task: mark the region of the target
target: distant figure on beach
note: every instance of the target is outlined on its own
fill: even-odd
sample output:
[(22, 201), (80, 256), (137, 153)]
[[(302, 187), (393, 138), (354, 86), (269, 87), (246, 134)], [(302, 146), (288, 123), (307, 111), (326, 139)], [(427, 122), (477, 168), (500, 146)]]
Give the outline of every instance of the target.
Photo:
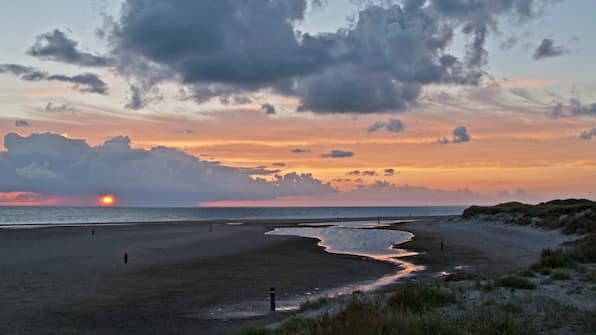
[(91, 234), (94, 235), (95, 235), (95, 231), (96, 230), (92, 229)]
[(380, 225), (380, 217), (378, 217), (378, 225)]
[(124, 253), (124, 263), (127, 264), (128, 260), (128, 254), (126, 253)]
[(444, 250), (444, 243), (442, 240), (440, 244), (441, 252), (445, 251)]

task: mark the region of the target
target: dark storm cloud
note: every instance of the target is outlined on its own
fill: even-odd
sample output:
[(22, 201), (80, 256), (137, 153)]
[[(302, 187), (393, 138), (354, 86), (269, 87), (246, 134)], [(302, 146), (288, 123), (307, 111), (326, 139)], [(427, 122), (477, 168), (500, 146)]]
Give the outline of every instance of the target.
[(568, 117), (589, 116), (596, 117), (596, 103), (586, 104), (579, 100), (580, 99), (572, 98), (569, 100), (569, 104), (557, 103), (554, 107), (552, 111), (552, 117), (558, 118), (563, 117)]
[[(126, 0), (120, 14), (112, 23), (106, 34), (111, 46), (110, 57), (115, 58), (119, 72), (132, 79), (144, 82), (139, 87), (146, 89), (165, 81), (175, 81), (185, 87), (196, 102), (202, 103), (216, 97), (231, 96), (268, 89), (279, 94), (297, 97), (299, 101), (298, 110), (319, 113), (369, 113), (402, 111), (416, 104), (425, 85), (441, 83), (477, 85), (484, 75), (482, 68), (488, 56), (485, 47), (487, 35), (496, 30), (500, 18), (530, 18), (536, 16), (535, 7), (550, 0), (433, 0), (429, 1), (411, 0), (383, 7), (374, 5), (365, 6), (355, 17), (353, 24), (335, 33), (307, 34), (296, 31), (296, 23), (303, 19), (307, 5), (306, 0), (202, 1), (184, 0), (173, 2), (154, 0)], [(469, 36), (466, 54), (461, 60), (448, 52), (455, 33), (459, 29)]]
[(452, 139), (450, 140), (444, 137), (437, 140), (437, 142), (442, 144), (457, 143), (463, 143), (468, 142), (471, 140), (471, 136), (470, 136), (466, 127), (464, 126), (458, 126), (453, 130), (452, 135)]
[(328, 153), (320, 155), (322, 156), (320, 157), (329, 158), (344, 158), (351, 157), (355, 155), (352, 151), (340, 150), (332, 150)]
[(27, 52), (27, 54), (45, 60), (49, 60), (90, 67), (104, 67), (110, 65), (110, 59), (82, 51), (77, 48), (78, 44), (77, 42), (67, 37), (63, 31), (56, 29), (54, 31), (42, 34), (36, 37), (36, 42)]
[(17, 76), (22, 80), (27, 81), (56, 81), (65, 82), (73, 84), (73, 87), (81, 92), (86, 93), (107, 94), (107, 84), (96, 75), (91, 73), (85, 73), (72, 76), (57, 74), (49, 74), (31, 67), (14, 64), (0, 64), (0, 74), (9, 74)]
[(199, 202), (225, 200), (247, 200), (270, 199), (283, 196), (318, 195), (336, 191), (328, 185), (308, 174), (289, 173), (282, 176), (277, 176), (270, 182), (249, 177), (245, 170), (225, 166), (205, 161), (173, 148), (157, 147), (148, 150), (131, 148), (129, 138), (121, 136), (112, 138), (97, 146), (90, 146), (83, 140), (71, 139), (55, 134), (35, 134), (25, 137), (11, 132), (4, 137), (5, 152), (0, 152), (0, 192), (32, 192), (44, 195), (74, 196), (78, 197), (93, 196), (107, 192), (116, 194), (123, 203), (131, 205), (193, 205)]
[(29, 127), (30, 125), (28, 121), (24, 120), (16, 120), (15, 122), (15, 126), (18, 127)]
[(264, 113), (269, 115), (276, 114), (276, 110), (275, 106), (269, 103), (263, 103), (261, 107), (261, 111), (265, 112)]
[(545, 38), (537, 48), (532, 56), (536, 60), (540, 60), (546, 58), (550, 58), (560, 56), (569, 52), (567, 48), (560, 46), (556, 46), (553, 39)]
[(596, 128), (592, 128), (591, 130), (587, 130), (582, 132), (579, 136), (580, 139), (585, 140), (590, 140), (594, 137), (596, 137)]

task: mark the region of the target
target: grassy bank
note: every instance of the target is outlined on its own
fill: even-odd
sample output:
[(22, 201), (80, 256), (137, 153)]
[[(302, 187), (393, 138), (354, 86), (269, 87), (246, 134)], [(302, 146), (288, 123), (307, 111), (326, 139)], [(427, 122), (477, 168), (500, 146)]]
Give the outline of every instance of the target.
[[(336, 314), (325, 312), (314, 318), (294, 318), (273, 329), (257, 328), (243, 330), (237, 335), (324, 335), (341, 334), (346, 335), (381, 334), (385, 335), (402, 334), (478, 334), (486, 335), (563, 333), (584, 334), (592, 334), (596, 329), (596, 313), (573, 307), (528, 290), (527, 283), (516, 289), (518, 282), (503, 284), (501, 279), (495, 280), (465, 281), (451, 283), (408, 284), (398, 288), (388, 296), (356, 294), (347, 305), (342, 307), (340, 312)], [(533, 290), (544, 285), (537, 284), (542, 278), (528, 279), (524, 278), (522, 282), (531, 282)], [(325, 306), (320, 306), (318, 310), (325, 311)]]

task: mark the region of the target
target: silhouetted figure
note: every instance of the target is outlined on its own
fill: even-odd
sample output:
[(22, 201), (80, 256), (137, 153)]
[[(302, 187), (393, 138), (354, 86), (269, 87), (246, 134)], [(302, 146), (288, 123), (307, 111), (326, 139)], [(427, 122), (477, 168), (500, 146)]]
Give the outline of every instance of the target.
[(444, 250), (444, 243), (442, 240), (440, 244), (441, 252), (445, 251)]
[(380, 217), (378, 217), (378, 225), (382, 224), (380, 222)]
[(124, 263), (127, 264), (128, 260), (128, 254), (126, 253), (124, 253)]
[(270, 311), (275, 312), (276, 310), (275, 293), (275, 289), (276, 288), (272, 287), (270, 289)]
[(210, 227), (210, 232), (214, 231), (213, 230), (213, 227), (211, 225)]
[(94, 235), (95, 235), (95, 231), (96, 230), (92, 229), (91, 234)]

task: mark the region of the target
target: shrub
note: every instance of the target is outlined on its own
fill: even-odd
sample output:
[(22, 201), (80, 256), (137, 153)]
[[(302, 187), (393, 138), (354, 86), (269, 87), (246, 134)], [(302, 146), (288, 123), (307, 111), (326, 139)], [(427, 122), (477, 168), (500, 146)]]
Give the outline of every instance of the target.
[(567, 257), (561, 249), (553, 249), (547, 248), (542, 250), (540, 259), (538, 263), (532, 265), (532, 269), (537, 270), (544, 268), (556, 268), (565, 265), (568, 261)]
[(551, 278), (554, 280), (567, 280), (571, 279), (570, 275), (566, 272), (562, 271), (555, 271), (551, 274)]
[(509, 288), (518, 289), (527, 289), (531, 290), (536, 289), (536, 284), (529, 279), (513, 275), (502, 277), (496, 281), (497, 286), (505, 287)]
[(399, 288), (397, 290), (390, 298), (388, 303), (390, 307), (400, 309), (407, 309), (417, 311), (426, 310), (432, 307), (440, 307), (455, 302), (455, 298), (454, 294), (444, 289), (428, 285), (410, 283)]

